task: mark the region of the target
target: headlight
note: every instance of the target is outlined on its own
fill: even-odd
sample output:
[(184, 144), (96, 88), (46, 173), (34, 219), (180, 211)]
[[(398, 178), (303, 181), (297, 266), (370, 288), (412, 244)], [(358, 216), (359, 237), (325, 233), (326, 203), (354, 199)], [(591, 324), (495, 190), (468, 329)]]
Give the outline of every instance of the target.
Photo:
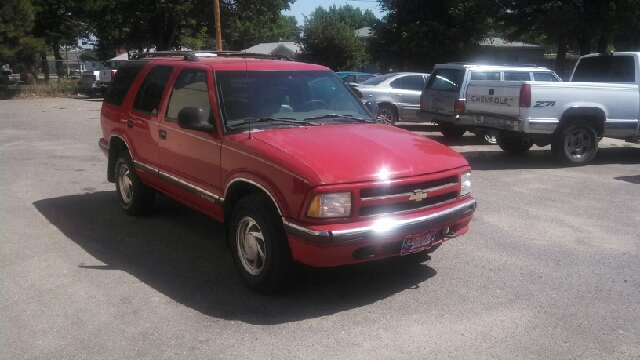
[(460, 196), (462, 197), (470, 195), (471, 191), (471, 172), (468, 172), (461, 174), (461, 189)]
[(307, 216), (314, 218), (343, 218), (351, 216), (351, 199), (352, 197), (350, 192), (341, 192), (339, 193), (331, 193), (316, 195), (312, 200), (307, 211)]

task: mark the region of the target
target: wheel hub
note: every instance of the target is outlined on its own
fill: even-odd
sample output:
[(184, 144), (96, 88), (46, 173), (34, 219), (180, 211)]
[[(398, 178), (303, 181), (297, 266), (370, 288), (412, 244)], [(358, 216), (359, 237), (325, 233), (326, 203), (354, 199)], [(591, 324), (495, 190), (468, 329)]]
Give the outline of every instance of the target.
[(390, 110), (386, 109), (382, 109), (380, 110), (379, 110), (377, 118), (376, 117), (377, 122), (387, 125), (391, 124), (393, 119), (393, 115)]
[(255, 220), (248, 216), (246, 216), (239, 223), (236, 234), (236, 240), (238, 251), (238, 256), (245, 270), (252, 275), (258, 275), (263, 271), (266, 260), (266, 250), (264, 238), (264, 235)]
[(117, 179), (118, 183), (121, 197), (124, 202), (128, 204), (131, 202), (132, 196), (132, 182), (130, 176), (130, 171), (127, 165), (122, 162), (118, 168)]
[(582, 130), (578, 130), (568, 134), (565, 143), (565, 147), (568, 153), (573, 157), (580, 158), (586, 154), (589, 150), (591, 146), (591, 141), (588, 134)]

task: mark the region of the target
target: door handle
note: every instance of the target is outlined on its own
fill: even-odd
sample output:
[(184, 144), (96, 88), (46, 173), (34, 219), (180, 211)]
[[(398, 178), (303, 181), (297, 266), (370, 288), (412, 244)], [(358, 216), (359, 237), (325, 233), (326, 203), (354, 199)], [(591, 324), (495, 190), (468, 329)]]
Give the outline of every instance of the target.
[(131, 129), (134, 127), (133, 122), (133, 120), (128, 120), (127, 123), (127, 127)]
[(160, 139), (166, 139), (166, 131), (162, 129), (159, 130), (159, 135)]

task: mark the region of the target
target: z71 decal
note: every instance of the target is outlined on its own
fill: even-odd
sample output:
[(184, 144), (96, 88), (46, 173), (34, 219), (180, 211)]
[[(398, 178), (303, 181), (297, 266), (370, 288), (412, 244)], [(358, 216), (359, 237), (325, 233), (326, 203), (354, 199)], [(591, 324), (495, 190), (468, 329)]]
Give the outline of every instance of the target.
[(536, 101), (536, 103), (534, 107), (551, 107), (555, 106), (556, 102), (557, 101)]

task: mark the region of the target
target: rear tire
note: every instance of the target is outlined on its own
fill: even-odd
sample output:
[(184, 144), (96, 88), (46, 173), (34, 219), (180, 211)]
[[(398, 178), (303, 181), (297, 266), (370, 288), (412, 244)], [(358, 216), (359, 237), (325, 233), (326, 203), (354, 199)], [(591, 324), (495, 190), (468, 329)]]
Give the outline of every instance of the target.
[(115, 165), (115, 175), (116, 193), (119, 201), (123, 209), (128, 215), (137, 216), (146, 214), (152, 209), (155, 203), (155, 191), (143, 183), (138, 176), (129, 152), (125, 150), (120, 153)]
[(525, 153), (533, 146), (532, 142), (525, 144), (523, 142), (523, 138), (518, 136), (514, 136), (510, 137), (497, 137), (497, 143), (502, 150), (510, 154), (517, 155), (521, 155)]
[(376, 122), (381, 124), (394, 126), (398, 119), (397, 110), (389, 105), (380, 105), (376, 117)]
[(282, 222), (270, 199), (262, 194), (251, 194), (243, 198), (235, 205), (230, 220), (229, 242), (235, 267), (244, 283), (253, 290), (265, 294), (273, 294), (284, 290), (290, 286), (292, 281), (293, 263), (292, 256)]
[(441, 132), (445, 138), (454, 139), (461, 138), (466, 132), (466, 130), (453, 126), (441, 126)]
[(559, 132), (555, 134), (552, 143), (552, 155), (558, 160), (569, 165), (582, 165), (591, 161), (595, 156), (598, 150), (598, 136), (595, 130), (592, 126), (588, 125), (569, 124), (565, 127), (561, 128)]

